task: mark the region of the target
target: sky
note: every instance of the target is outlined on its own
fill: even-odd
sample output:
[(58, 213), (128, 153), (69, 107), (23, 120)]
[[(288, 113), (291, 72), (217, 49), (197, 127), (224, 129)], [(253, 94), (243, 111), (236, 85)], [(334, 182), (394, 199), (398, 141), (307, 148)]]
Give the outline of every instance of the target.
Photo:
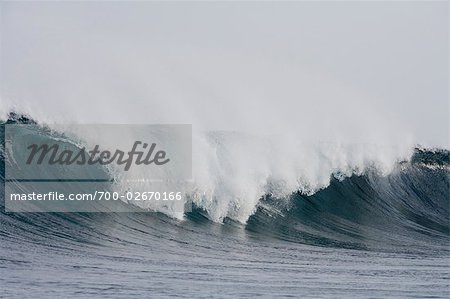
[(1, 1), (0, 6), (0, 112), (5, 113), (12, 109), (25, 112), (42, 121), (93, 123), (189, 123), (200, 130), (232, 130), (259, 133), (282, 134), (306, 140), (395, 143), (408, 142), (449, 148), (449, 42), (449, 9), (447, 1), (413, 2), (400, 1), (346, 2), (61, 2), (15, 2)]

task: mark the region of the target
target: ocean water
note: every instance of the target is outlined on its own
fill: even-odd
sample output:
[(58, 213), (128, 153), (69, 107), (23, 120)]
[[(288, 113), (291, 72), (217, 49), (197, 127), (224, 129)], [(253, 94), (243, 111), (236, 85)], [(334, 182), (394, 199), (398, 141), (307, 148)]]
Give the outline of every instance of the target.
[[(274, 192), (282, 185), (268, 179), (263, 190), (272, 190), (254, 202), (254, 208), (230, 206), (225, 210), (219, 203), (227, 198), (227, 193), (217, 193), (213, 202), (191, 195), (193, 211), (183, 213), (182, 217), (161, 212), (115, 213), (17, 213), (5, 212), (3, 195), (0, 210), (0, 298), (125, 298), (148, 297), (223, 298), (261, 297), (356, 298), (446, 298), (450, 297), (449, 184), (450, 153), (446, 150), (416, 148), (408, 159), (397, 162), (387, 174), (373, 166), (351, 172), (336, 173), (330, 177), (328, 183), (314, 188), (307, 184), (283, 197)], [(11, 114), (8, 123), (28, 123), (30, 119)], [(2, 154), (1, 180), (5, 180), (5, 163), (9, 163)], [(231, 141), (222, 135), (221, 143), (215, 134), (216, 147)], [(47, 130), (34, 133), (50, 137)]]

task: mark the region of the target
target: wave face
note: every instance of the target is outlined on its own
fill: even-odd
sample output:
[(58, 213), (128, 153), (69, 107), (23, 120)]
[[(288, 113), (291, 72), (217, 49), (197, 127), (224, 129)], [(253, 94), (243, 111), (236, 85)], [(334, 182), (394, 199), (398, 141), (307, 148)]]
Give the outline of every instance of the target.
[[(296, 167), (286, 168), (287, 176), (280, 175), (266, 164), (268, 168), (252, 174), (238, 169), (226, 169), (221, 173), (216, 172), (230, 157), (238, 158), (243, 147), (252, 148), (256, 143), (249, 146), (235, 141), (243, 138), (236, 134), (208, 133), (202, 138), (208, 147), (215, 145), (214, 164), (204, 158), (208, 167), (200, 168), (198, 183), (186, 190), (195, 208), (180, 217), (165, 213), (4, 213), (4, 197), (0, 207), (0, 268), (2, 279), (10, 285), (25, 286), (19, 295), (92, 297), (101, 294), (110, 297), (142, 296), (150, 292), (156, 296), (184, 295), (197, 297), (208, 296), (215, 289), (218, 296), (246, 297), (270, 295), (289, 296), (346, 297), (350, 295), (379, 297), (424, 296), (444, 297), (448, 296), (449, 267), (449, 215), (450, 151), (416, 148), (408, 159), (387, 159), (398, 162), (386, 166), (369, 154), (353, 164), (339, 156), (334, 159), (321, 148), (314, 154), (325, 162), (316, 166), (317, 171), (296, 172)], [(12, 114), (7, 123), (34, 123), (30, 118)], [(0, 176), (4, 182), (5, 161), (2, 150)], [(40, 287), (33, 284), (36, 278), (23, 273), (32, 273), (40, 278)], [(17, 294), (17, 289), (4, 291), (7, 298)], [(201, 179), (208, 168), (211, 180)], [(350, 286), (340, 283), (344, 280), (355, 282)], [(301, 179), (289, 181), (296, 174), (301, 174)], [(43, 130), (35, 134), (49, 134), (53, 134)], [(265, 157), (256, 156), (254, 162)], [(214, 189), (210, 197), (205, 196)], [(51, 289), (50, 293), (39, 293)]]
[[(449, 228), (449, 185), (448, 152), (445, 153), (445, 163), (441, 159), (440, 154), (426, 151), (415, 154), (421, 162), (414, 162), (387, 176), (381, 176), (371, 173), (359, 176), (353, 176), (342, 181), (334, 179), (328, 187), (310, 196), (298, 193), (292, 196), (288, 207), (279, 207), (269, 199), (249, 221), (248, 228), (270, 234), (285, 240), (317, 245), (364, 249), (390, 249), (402, 251), (417, 250), (427, 251), (432, 250), (442, 250), (448, 244)], [(423, 154), (439, 159), (436, 163), (425, 163), (417, 156)], [(266, 216), (279, 215), (274, 217)]]

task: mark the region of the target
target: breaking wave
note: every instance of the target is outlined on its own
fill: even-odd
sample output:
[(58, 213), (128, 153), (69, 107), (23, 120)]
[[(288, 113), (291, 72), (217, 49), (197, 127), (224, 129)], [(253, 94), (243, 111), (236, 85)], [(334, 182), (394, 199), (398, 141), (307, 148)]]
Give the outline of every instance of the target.
[[(213, 222), (243, 224), (247, 230), (290, 241), (316, 245), (358, 248), (372, 248), (384, 244), (408, 250), (413, 242), (416, 250), (430, 246), (430, 240), (440, 240), (438, 247), (448, 242), (449, 228), (449, 177), (450, 155), (447, 150), (414, 148), (406, 155), (400, 156), (393, 149), (373, 146), (349, 146), (325, 144), (303, 146), (293, 143), (275, 147), (265, 139), (224, 132), (210, 132), (195, 136), (193, 183), (185, 186), (184, 191), (194, 208), (192, 212), (178, 213), (157, 210), (181, 221), (202, 221), (207, 219)], [(64, 136), (64, 132), (57, 133), (42, 126), (31, 126), (25, 134), (38, 134), (43, 138), (55, 138), (56, 133), (60, 137), (57, 142), (77, 144)], [(6, 123), (36, 123), (24, 115), (10, 114), (9, 118), (2, 126), (2, 132)], [(2, 154), (2, 179), (4, 179), (4, 163), (8, 163)], [(140, 206), (139, 209), (148, 210), (150, 206)], [(3, 213), (1, 217), (13, 217)], [(292, 159), (296, 152), (299, 158)], [(116, 181), (125, 178), (116, 176)]]

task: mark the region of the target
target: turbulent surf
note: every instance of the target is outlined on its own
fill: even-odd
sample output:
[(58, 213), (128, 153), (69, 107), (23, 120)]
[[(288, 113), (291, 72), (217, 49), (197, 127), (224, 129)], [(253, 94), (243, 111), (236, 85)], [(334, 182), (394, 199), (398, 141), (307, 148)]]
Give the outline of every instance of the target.
[[(389, 156), (386, 163), (371, 150), (367, 156), (358, 156), (358, 150), (350, 147), (353, 162), (330, 150), (331, 145), (284, 149), (290, 158), (298, 150), (299, 155), (312, 155), (291, 161), (277, 160), (286, 171), (262, 159), (273, 156), (273, 152), (243, 159), (242, 153), (264, 145), (266, 140), (242, 138), (238, 133), (210, 132), (196, 137), (203, 148), (214, 149), (214, 158), (208, 157), (212, 152), (204, 152), (194, 158), (201, 167), (194, 169), (194, 183), (184, 190), (194, 210), (178, 214), (159, 210), (149, 213), (151, 207), (138, 205), (136, 213), (5, 213), (5, 197), (1, 200), (0, 229), (0, 267), (7, 270), (2, 279), (13, 284), (24, 284), (37, 278), (22, 276), (23, 269), (32, 268), (42, 285), (65, 286), (60, 288), (28, 286), (38, 292), (45, 290), (55, 296), (79, 295), (90, 296), (101, 290), (110, 296), (136, 296), (151, 292), (156, 295), (169, 296), (182, 289), (186, 296), (205, 297), (202, 286), (208, 283), (209, 290), (216, 289), (218, 296), (264, 296), (269, 287), (263, 283), (271, 278), (270, 293), (282, 296), (345, 296), (349, 291), (362, 296), (368, 287), (376, 297), (397, 296), (429, 296), (444, 297), (448, 294), (449, 218), (449, 190), (450, 152), (445, 149), (412, 148), (409, 155)], [(39, 130), (29, 130), (23, 134), (38, 134), (42, 138), (54, 139), (57, 134), (61, 144), (78, 144), (58, 133), (41, 126)], [(2, 124), (1, 144), (4, 144), (4, 124), (36, 122), (26, 116), (11, 113), (9, 119)], [(69, 281), (81, 272), (85, 280), (91, 282), (81, 290)], [(1, 149), (1, 189), (5, 181), (6, 145)], [(156, 283), (149, 286), (135, 274), (149, 272)], [(344, 287), (339, 282), (343, 277), (359, 279)], [(239, 165), (219, 170), (229, 160), (238, 161)], [(89, 280), (100, 270), (105, 281)], [(124, 178), (104, 169), (112, 180)], [(124, 286), (121, 282), (125, 276), (130, 283)], [(219, 276), (222, 285), (213, 284)], [(401, 282), (392, 281), (392, 277), (401, 278)], [(172, 285), (169, 275), (178, 284)], [(337, 151), (350, 150), (341, 146)], [(232, 283), (235, 288), (223, 288)], [(12, 296), (7, 289), (5, 296)], [(306, 161), (304, 170), (301, 161)], [(252, 164), (252, 172), (247, 171)]]

